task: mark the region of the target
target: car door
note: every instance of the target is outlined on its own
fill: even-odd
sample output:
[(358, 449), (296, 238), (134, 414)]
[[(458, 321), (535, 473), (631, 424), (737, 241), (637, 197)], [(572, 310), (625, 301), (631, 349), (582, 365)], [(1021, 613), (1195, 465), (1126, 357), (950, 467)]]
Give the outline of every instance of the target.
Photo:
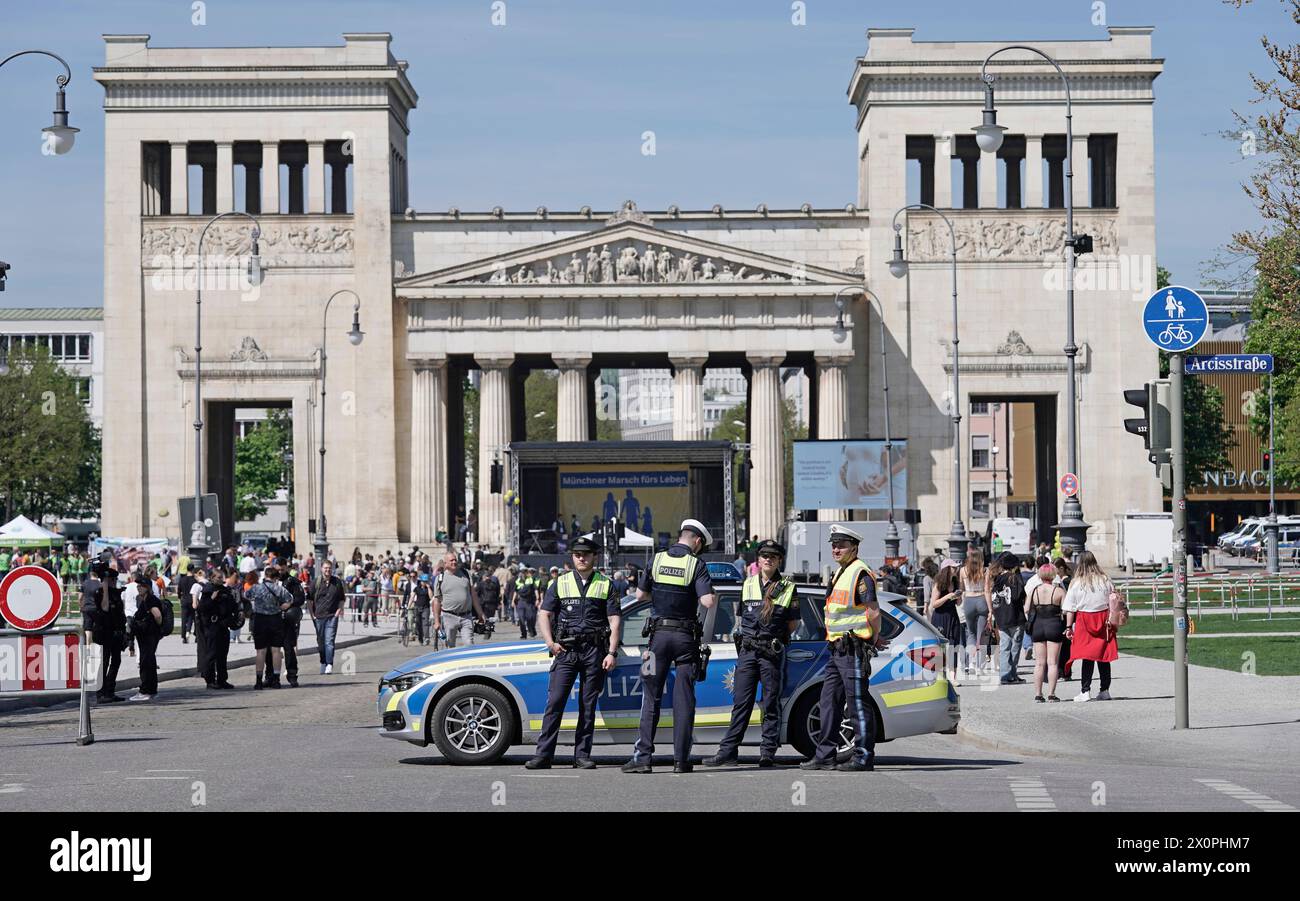
[(621, 629), (622, 636), (615, 667), (607, 676), (604, 687), (597, 702), (596, 735), (595, 741), (602, 744), (633, 743), (636, 739), (642, 699), (641, 656), (648, 642), (641, 634), (652, 609), (647, 600), (623, 607)]

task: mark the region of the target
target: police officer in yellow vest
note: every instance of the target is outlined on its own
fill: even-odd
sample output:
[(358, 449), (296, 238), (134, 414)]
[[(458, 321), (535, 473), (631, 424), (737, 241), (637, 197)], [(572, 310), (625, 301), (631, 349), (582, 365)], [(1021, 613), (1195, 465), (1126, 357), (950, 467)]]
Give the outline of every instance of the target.
[(714, 767), (738, 762), (737, 749), (748, 726), (758, 685), (761, 680), (763, 715), (759, 767), (772, 767), (775, 763), (775, 755), (780, 742), (780, 703), (786, 644), (800, 622), (799, 605), (794, 584), (780, 575), (786, 548), (774, 540), (766, 540), (758, 546), (758, 573), (747, 578), (742, 589), (739, 629), (735, 637), (737, 648), (737, 662), (733, 678), (734, 705), (729, 730), (719, 744), (717, 755), (704, 761), (705, 766)]
[(642, 702), (639, 737), (632, 757), (621, 769), (627, 773), (650, 773), (663, 690), (670, 667), (675, 667), (673, 702), (674, 772), (687, 774), (693, 767), (690, 759), (696, 702), (694, 688), (702, 643), (697, 607), (711, 608), (716, 600), (707, 566), (699, 557), (712, 543), (711, 534), (698, 520), (688, 519), (681, 522), (678, 541), (667, 550), (658, 553), (642, 577), (637, 594), (639, 600), (652, 599), (652, 611), (649, 626), (649, 648), (642, 658)]
[(516, 621), (520, 627), (520, 639), (525, 640), (537, 637), (536, 625), (537, 619), (537, 610), (536, 606), (538, 586), (535, 567), (529, 565), (525, 572), (514, 582), (514, 592)]
[(535, 756), (526, 763), (527, 769), (545, 769), (551, 766), (563, 713), (575, 682), (580, 675), (578, 717), (574, 739), (574, 768), (595, 769), (591, 756), (596, 706), (607, 674), (616, 664), (620, 622), (621, 597), (614, 596), (609, 578), (594, 569), (594, 559), (600, 545), (588, 538), (580, 537), (572, 543), (573, 571), (564, 573), (550, 582), (539, 615), (539, 632), (554, 658), (550, 672), (548, 699)]
[[(862, 537), (851, 529), (836, 525), (831, 528), (830, 539), (833, 559), (840, 565), (826, 596), (825, 622), (830, 653), (820, 697), (820, 735), (813, 759), (803, 762), (801, 768), (809, 770), (832, 769), (844, 771), (865, 771), (874, 769), (875, 721), (869, 697), (870, 662), (880, 619), (874, 576), (856, 554)], [(836, 765), (836, 753), (847, 700), (847, 715), (854, 727), (854, 750), (851, 760)]]

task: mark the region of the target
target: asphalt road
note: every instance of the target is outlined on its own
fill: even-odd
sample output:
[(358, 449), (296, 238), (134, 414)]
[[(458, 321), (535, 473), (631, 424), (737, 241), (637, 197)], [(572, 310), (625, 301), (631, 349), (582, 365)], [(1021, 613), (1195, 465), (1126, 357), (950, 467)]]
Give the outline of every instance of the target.
[(354, 648), (355, 673), (317, 676), (309, 658), (301, 689), (253, 692), (249, 670), (236, 673), (240, 691), (209, 693), (197, 678), (165, 682), (157, 702), (95, 708), (93, 746), (77, 747), (75, 704), (0, 714), (0, 810), (224, 810), (778, 810), (793, 809), (890, 811), (995, 810), (1243, 810), (1300, 808), (1300, 787), (1288, 765), (1272, 767), (1262, 756), (1244, 770), (1217, 758), (1126, 760), (1121, 762), (1063, 757), (1035, 757), (985, 750), (960, 735), (902, 739), (879, 746), (875, 773), (801, 772), (798, 756), (786, 749), (776, 769), (758, 771), (756, 749), (743, 750), (740, 767), (674, 776), (670, 759), (660, 758), (652, 776), (625, 775), (618, 771), (630, 748), (597, 749), (598, 770), (578, 772), (565, 766), (535, 773), (522, 769), (532, 749), (520, 746), (493, 767), (450, 767), (437, 752), (380, 738), (374, 703), (376, 682), (385, 671), (415, 653), (390, 639)]

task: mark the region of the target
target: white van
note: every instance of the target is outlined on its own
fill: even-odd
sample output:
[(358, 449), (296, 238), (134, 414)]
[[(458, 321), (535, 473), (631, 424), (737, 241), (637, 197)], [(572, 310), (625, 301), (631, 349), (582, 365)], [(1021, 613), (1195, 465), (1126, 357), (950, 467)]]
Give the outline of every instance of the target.
[(1001, 539), (1004, 551), (1008, 551), (1022, 557), (1029, 554), (1031, 550), (1030, 545), (1031, 521), (1026, 518), (995, 518), (990, 525), (989, 542), (989, 548), (993, 547), (993, 534)]

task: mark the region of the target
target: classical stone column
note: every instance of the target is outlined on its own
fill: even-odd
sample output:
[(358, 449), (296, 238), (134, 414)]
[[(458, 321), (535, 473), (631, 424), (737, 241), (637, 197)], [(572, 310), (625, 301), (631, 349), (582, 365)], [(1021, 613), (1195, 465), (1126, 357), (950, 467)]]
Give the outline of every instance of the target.
[(234, 210), (234, 178), (233, 145), (229, 142), (217, 142), (216, 147), (216, 213), (230, 212)]
[(955, 136), (948, 135), (946, 139), (942, 136), (936, 137), (935, 142), (934, 165), (934, 199), (933, 204), (936, 208), (943, 209), (954, 207), (952, 196), (952, 155), (955, 148)]
[[(847, 437), (848, 411), (849, 413), (846, 370), (852, 355), (834, 355), (817, 353), (814, 358), (817, 364), (818, 386), (817, 433), (819, 439), (842, 439)], [(842, 521), (849, 519), (849, 511), (845, 509), (822, 509), (818, 511), (818, 521)]]
[(982, 209), (998, 209), (998, 169), (999, 161), (996, 152), (981, 151), (978, 166), (978, 206)]
[(280, 207), (279, 144), (274, 141), (262, 142), (261, 202), (261, 209), (263, 214), (279, 214)]
[(673, 440), (703, 440), (707, 438), (707, 428), (704, 416), (702, 381), (703, 368), (707, 360), (707, 354), (677, 355), (670, 354), (669, 358), (674, 368), (673, 389)]
[(1040, 209), (1044, 207), (1042, 160), (1042, 135), (1026, 135), (1026, 171), (1024, 205), (1025, 209)]
[(560, 372), (558, 388), (557, 419), (557, 441), (588, 441), (589, 429), (587, 393), (588, 387), (587, 369), (592, 359), (592, 353), (578, 354), (553, 354), (552, 359)]
[(752, 367), (750, 422), (750, 435), (752, 468), (749, 487), (749, 534), (758, 534), (760, 539), (775, 538), (786, 517), (786, 503), (784, 495), (782, 404), (779, 369), (783, 356), (773, 355), (747, 355)]
[(1072, 156), (1073, 186), (1073, 204), (1076, 210), (1090, 205), (1090, 169), (1088, 153), (1088, 135), (1073, 135)]
[[(481, 369), (479, 417), (478, 494), (478, 520), (480, 541), (498, 547), (506, 545), (509, 539), (509, 516), (503, 493), (511, 487), (509, 466), (505, 450), (510, 441), (511, 429), (511, 397), (509, 378), (513, 355), (498, 355), (474, 356)], [(503, 466), (503, 478), (500, 494), (492, 494), (490, 475), (494, 459)]]
[(421, 545), (433, 545), (439, 527), (447, 527), (447, 361), (444, 354), (434, 358), (415, 361), (412, 379), (410, 513), (410, 542)]
[(308, 144), (308, 213), (325, 213), (325, 187), (326, 183), (324, 141), (313, 141)]
[(170, 215), (186, 215), (188, 211), (188, 146), (186, 142), (172, 142), (170, 146)]

